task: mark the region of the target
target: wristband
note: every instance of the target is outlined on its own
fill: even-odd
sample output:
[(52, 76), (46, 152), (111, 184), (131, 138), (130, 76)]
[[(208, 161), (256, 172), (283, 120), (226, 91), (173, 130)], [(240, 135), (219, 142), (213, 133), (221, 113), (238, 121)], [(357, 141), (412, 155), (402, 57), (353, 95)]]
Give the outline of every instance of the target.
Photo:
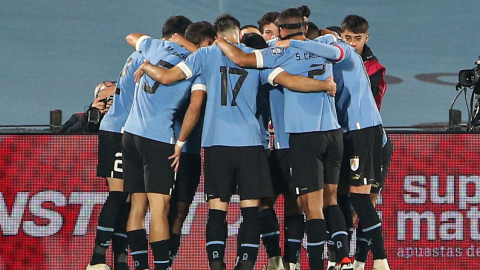
[(176, 145), (182, 148), (183, 146), (186, 142), (184, 141), (177, 140), (176, 143)]

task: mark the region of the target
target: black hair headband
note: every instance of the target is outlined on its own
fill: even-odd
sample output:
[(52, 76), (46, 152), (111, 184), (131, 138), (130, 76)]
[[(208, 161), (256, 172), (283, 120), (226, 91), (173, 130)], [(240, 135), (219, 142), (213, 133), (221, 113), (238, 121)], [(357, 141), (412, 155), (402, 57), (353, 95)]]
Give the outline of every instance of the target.
[(305, 24), (305, 22), (301, 22), (301, 23), (288, 24), (284, 24), (278, 25), (279, 28), (290, 29), (298, 29), (304, 26)]

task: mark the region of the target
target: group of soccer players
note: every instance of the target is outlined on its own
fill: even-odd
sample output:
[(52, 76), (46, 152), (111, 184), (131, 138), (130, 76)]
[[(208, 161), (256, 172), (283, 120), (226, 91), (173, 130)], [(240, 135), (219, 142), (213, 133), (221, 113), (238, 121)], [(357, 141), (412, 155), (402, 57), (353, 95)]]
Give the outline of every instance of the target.
[[(381, 224), (370, 198), (371, 184), (381, 179), (382, 124), (362, 59), (355, 49), (332, 32), (323, 29), (307, 39), (309, 9), (304, 6), (266, 14), (259, 22), (260, 30), (251, 25), (241, 29), (239, 21), (226, 13), (216, 19), (213, 25), (205, 21), (194, 23), (184, 16), (172, 16), (166, 21), (162, 31), (162, 40), (138, 32), (127, 35), (127, 42), (136, 49), (127, 60), (118, 80), (113, 105), (102, 121), (99, 136), (99, 161), (96, 174), (107, 179), (110, 193), (100, 213), (92, 258), (86, 270), (109, 269), (105, 262), (106, 251), (113, 239), (115, 270), (127, 270), (127, 243), (136, 269), (148, 269), (148, 241), (153, 252), (155, 269), (170, 269), (180, 245), (181, 229), (199, 182), (201, 169), (200, 150), (204, 150), (205, 197), (209, 208), (206, 232), (206, 248), (210, 270), (225, 269), (224, 257), (227, 235), (227, 208), (232, 194), (239, 194), (243, 220), (238, 231), (236, 270), (254, 269), (261, 237), (269, 258), (269, 263), (264, 269), (296, 269), (305, 232), (307, 236), (307, 251), (310, 269), (324, 269), (324, 247), (328, 241), (329, 257), (328, 269), (363, 269), (365, 260), (352, 263), (348, 257), (350, 240), (353, 230), (352, 207), (358, 217), (361, 234), (374, 257), (374, 269), (381, 270), (389, 269), (384, 248)], [(283, 259), (279, 241), (279, 223), (272, 205), (281, 193), (285, 199), (285, 242)], [(151, 212), (150, 234), (147, 240), (144, 222), (148, 207)], [(274, 125), (274, 142), (269, 142), (268, 123)]]

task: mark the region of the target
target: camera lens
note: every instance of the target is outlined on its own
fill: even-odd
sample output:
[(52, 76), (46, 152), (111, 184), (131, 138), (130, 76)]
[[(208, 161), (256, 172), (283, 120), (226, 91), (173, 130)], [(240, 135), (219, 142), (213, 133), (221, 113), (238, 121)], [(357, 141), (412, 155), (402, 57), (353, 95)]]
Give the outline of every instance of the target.
[(475, 85), (478, 79), (478, 75), (476, 71), (477, 70), (471, 69), (473, 70), (461, 70), (459, 73), (459, 84), (465, 87), (469, 87)]

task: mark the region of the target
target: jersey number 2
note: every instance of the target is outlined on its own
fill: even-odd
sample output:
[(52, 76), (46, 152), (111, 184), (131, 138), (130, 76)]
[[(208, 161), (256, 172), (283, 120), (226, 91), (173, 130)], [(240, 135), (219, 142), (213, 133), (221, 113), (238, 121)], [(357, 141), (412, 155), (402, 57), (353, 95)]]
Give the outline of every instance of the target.
[(319, 64), (321, 65), (315, 64), (313, 64), (309, 67), (311, 68), (320, 67), (320, 68), (312, 70), (311, 69), (308, 73), (308, 77), (310, 78), (314, 78), (314, 76), (319, 76), (323, 75), (326, 71), (325, 70), (325, 64)]
[(236, 83), (236, 84), (233, 90), (233, 99), (231, 103), (231, 106), (237, 106), (236, 102), (236, 98), (248, 74), (247, 70), (236, 68), (228, 68), (228, 73), (227, 75), (227, 68), (226, 66), (222, 66), (220, 67), (221, 79), (221, 106), (227, 106), (227, 101), (228, 81), (228, 74), (229, 74), (238, 75), (240, 76)]

